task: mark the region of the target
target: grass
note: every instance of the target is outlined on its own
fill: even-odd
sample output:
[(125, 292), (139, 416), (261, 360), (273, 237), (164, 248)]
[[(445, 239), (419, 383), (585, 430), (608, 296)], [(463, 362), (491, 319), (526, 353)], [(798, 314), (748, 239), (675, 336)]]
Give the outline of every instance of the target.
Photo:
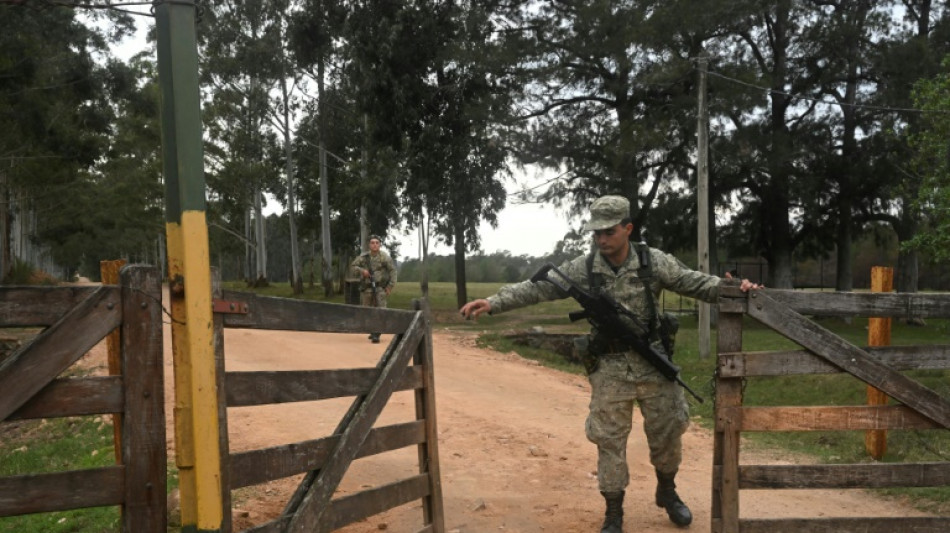
[[(85, 468), (113, 464), (112, 427), (97, 416), (0, 424), (0, 476)], [(480, 345), (507, 352), (512, 351), (550, 367), (580, 375), (584, 369), (549, 351), (514, 344), (504, 333), (540, 326), (553, 333), (586, 332), (586, 323), (569, 323), (567, 313), (579, 307), (571, 300), (548, 302), (496, 316), (484, 316), (475, 321), (462, 321), (457, 312), (454, 283), (431, 283), (429, 297), (436, 328), (477, 332)], [(818, 375), (748, 379), (744, 387), (745, 405), (858, 405), (864, 403), (865, 385), (852, 377), (835, 375)], [(744, 446), (769, 451), (779, 450), (805, 455), (816, 462), (837, 463), (870, 462), (864, 451), (864, 432), (797, 432), (793, 433), (744, 433)], [(118, 531), (118, 508), (108, 507), (14, 517), (0, 518), (0, 533), (23, 533), (107, 532)], [(696, 318), (688, 315), (681, 317), (675, 359), (683, 369), (682, 379), (707, 400), (704, 404), (693, 403), (694, 420), (705, 427), (712, 427), (715, 358), (698, 359)], [(950, 431), (933, 430), (927, 431), (889, 431), (885, 462), (909, 462), (950, 461)], [(950, 335), (950, 320), (930, 320), (925, 328), (893, 323), (892, 344), (943, 344)], [(909, 499), (919, 508), (940, 514), (950, 514), (950, 487), (879, 490), (880, 493)], [(743, 349), (750, 351), (797, 349), (796, 345), (748, 317), (743, 326)], [(823, 319), (820, 324), (858, 346), (866, 345), (867, 319), (854, 319), (850, 324), (838, 319)], [(917, 371), (907, 373), (945, 397), (950, 397), (950, 371)], [(410, 309), (420, 295), (417, 284), (400, 284), (388, 299), (390, 308)], [(499, 290), (501, 283), (469, 283), (468, 299), (483, 298)], [(342, 294), (325, 299), (321, 287), (305, 288), (302, 299), (343, 303)], [(293, 297), (289, 284), (276, 284), (254, 291), (267, 296)], [(168, 490), (177, 485), (177, 474), (170, 463)], [(248, 290), (243, 282), (224, 283), (226, 289)], [(677, 296), (667, 306), (681, 307)], [(716, 331), (712, 331), (712, 346), (716, 343)]]

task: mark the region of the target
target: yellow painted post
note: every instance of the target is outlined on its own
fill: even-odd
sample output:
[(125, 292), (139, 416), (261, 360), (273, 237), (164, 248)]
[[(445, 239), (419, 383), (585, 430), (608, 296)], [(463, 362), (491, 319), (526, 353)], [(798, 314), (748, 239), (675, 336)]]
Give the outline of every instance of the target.
[[(870, 317), (869, 321), (868, 334), (868, 346), (889, 346), (891, 342), (891, 318), (880, 318)], [(886, 452), (887, 444), (887, 430), (867, 430), (865, 437), (865, 443), (868, 454), (876, 460), (881, 460)], [(871, 269), (871, 292), (891, 292), (893, 288), (893, 268), (876, 266)], [(872, 386), (867, 385), (867, 404), (871, 406), (885, 405), (889, 402), (886, 394)]]
[(155, 10), (159, 79), (161, 88), (161, 116), (169, 288), (172, 323), (172, 346), (174, 350), (176, 462), (179, 469), (182, 527), (184, 533), (217, 533), (222, 531), (224, 510), (219, 439), (218, 397), (214, 345), (210, 263), (207, 228), (196, 35), (196, 6), (194, 0), (157, 0)]
[[(107, 358), (109, 375), (122, 375), (121, 359), (120, 332), (117, 328), (107, 336)], [(126, 265), (126, 260), (100, 260), (100, 276), (102, 284), (119, 285), (119, 270)], [(121, 413), (112, 414), (114, 431), (114, 442), (116, 462), (121, 464), (121, 445), (122, 417)]]

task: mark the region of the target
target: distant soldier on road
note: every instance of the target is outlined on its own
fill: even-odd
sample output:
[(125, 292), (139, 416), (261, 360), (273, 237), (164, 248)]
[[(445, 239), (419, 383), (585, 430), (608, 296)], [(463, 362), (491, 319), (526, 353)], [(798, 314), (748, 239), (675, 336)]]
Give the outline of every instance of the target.
[[(389, 255), (381, 250), (381, 238), (377, 235), (371, 235), (369, 242), (369, 251), (363, 253), (354, 260), (351, 265), (351, 275), (360, 279), (361, 304), (364, 306), (386, 308), (388, 296), (396, 285), (396, 269), (393, 261)], [(380, 343), (380, 332), (370, 333), (369, 339), (374, 343)]]
[[(635, 403), (639, 403), (652, 464), (657, 478), (655, 504), (664, 509), (673, 523), (684, 528), (692, 522), (691, 511), (676, 492), (675, 478), (682, 459), (682, 435), (689, 424), (689, 408), (680, 385), (666, 378), (630, 345), (594, 329), (585, 340), (588, 348), (584, 357), (592, 392), (585, 434), (598, 448), (598, 484), (607, 506), (601, 533), (621, 533), (624, 495), (629, 479), (626, 451)], [(630, 202), (623, 196), (604, 196), (594, 201), (590, 206), (591, 217), (584, 229), (592, 232), (597, 251), (576, 258), (559, 267), (567, 276), (594, 291), (601, 291), (638, 318), (641, 323), (652, 325), (643, 338), (672, 359), (672, 333), (655, 307), (655, 301), (664, 289), (712, 303), (717, 301), (721, 283), (736, 284), (746, 291), (760, 286), (745, 280), (726, 280), (690, 269), (666, 252), (629, 242), (634, 228), (629, 214)], [(467, 303), (459, 311), (465, 318), (474, 318), (483, 313), (498, 313), (568, 296), (552, 283), (526, 281), (502, 287), (495, 295)]]

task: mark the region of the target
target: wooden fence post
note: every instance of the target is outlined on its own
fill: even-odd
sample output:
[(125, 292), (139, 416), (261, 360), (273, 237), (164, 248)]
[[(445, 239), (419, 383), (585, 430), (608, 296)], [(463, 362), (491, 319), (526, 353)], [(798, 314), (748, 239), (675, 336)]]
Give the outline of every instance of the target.
[[(117, 329), (107, 336), (107, 358), (109, 375), (122, 375), (120, 344), (120, 331)], [(127, 263), (124, 259), (118, 260), (100, 260), (100, 275), (102, 284), (118, 285), (120, 281), (119, 274), (120, 269)], [(122, 417), (121, 413), (112, 414), (114, 433), (114, 445), (116, 462), (121, 464), (121, 447)]]
[[(868, 321), (868, 346), (890, 346), (892, 318), (880, 318), (870, 317)], [(867, 430), (865, 436), (865, 444), (868, 454), (876, 460), (881, 460), (886, 452), (887, 444), (887, 430)], [(891, 292), (893, 288), (893, 268), (874, 266), (871, 271), (871, 292)], [(888, 396), (873, 386), (867, 385), (867, 404), (872, 406), (888, 404)]]

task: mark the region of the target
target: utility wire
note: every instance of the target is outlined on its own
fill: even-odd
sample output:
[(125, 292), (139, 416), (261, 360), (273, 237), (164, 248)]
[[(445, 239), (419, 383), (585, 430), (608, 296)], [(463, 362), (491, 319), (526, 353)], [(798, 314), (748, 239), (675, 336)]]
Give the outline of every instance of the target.
[(709, 70), (706, 70), (707, 74), (736, 84), (770, 93), (780, 94), (794, 99), (810, 101), (822, 104), (833, 106), (849, 107), (879, 111), (914, 113), (936, 113), (945, 114), (950, 113), (950, 110), (944, 109), (934, 109), (900, 108), (856, 103), (852, 104), (812, 97), (799, 95), (779, 90), (761, 86), (730, 77), (726, 75)]

